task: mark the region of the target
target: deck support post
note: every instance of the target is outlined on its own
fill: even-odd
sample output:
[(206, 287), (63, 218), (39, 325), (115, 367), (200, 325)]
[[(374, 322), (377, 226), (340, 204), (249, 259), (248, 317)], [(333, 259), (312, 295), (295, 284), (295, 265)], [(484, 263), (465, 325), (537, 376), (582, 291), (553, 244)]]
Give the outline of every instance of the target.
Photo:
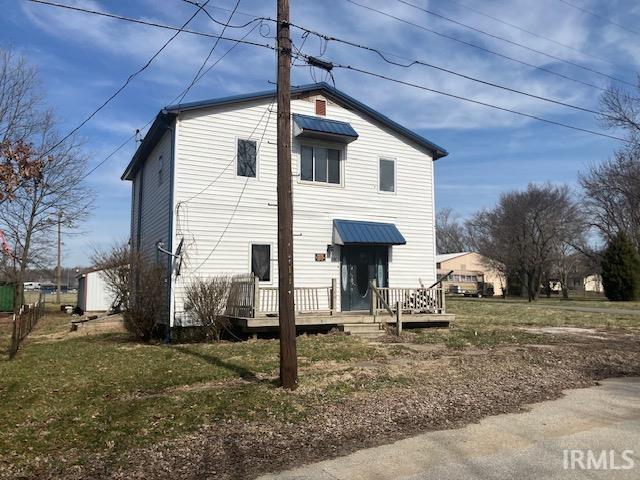
[(330, 304), (331, 315), (335, 315), (337, 312), (337, 282), (336, 278), (332, 278), (331, 281), (331, 293), (330, 298), (331, 306)]
[(376, 322), (376, 302), (377, 300), (375, 292), (377, 285), (376, 279), (373, 279), (370, 284), (370, 314), (371, 316), (372, 314), (374, 323)]
[(396, 333), (399, 337), (402, 333), (402, 302), (398, 301), (397, 303), (396, 301)]
[(446, 313), (445, 300), (445, 292), (444, 287), (442, 287), (440, 288), (441, 300), (440, 313)]

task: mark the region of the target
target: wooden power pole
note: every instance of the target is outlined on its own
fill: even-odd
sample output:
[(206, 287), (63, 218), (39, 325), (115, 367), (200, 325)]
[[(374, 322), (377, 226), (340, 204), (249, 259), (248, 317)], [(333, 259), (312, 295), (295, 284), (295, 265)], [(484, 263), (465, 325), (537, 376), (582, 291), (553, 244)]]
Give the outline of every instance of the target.
[(282, 388), (295, 389), (298, 383), (294, 294), (293, 251), (293, 217), (291, 159), (291, 115), (290, 111), (291, 95), (291, 46), (289, 16), (289, 0), (277, 0), (277, 45), (278, 49), (277, 74), (277, 193), (278, 239), (279, 313), (280, 341), (280, 381)]
[(56, 299), (57, 305), (61, 303), (61, 247), (61, 231), (62, 211), (57, 212), (57, 268), (56, 272), (57, 282)]

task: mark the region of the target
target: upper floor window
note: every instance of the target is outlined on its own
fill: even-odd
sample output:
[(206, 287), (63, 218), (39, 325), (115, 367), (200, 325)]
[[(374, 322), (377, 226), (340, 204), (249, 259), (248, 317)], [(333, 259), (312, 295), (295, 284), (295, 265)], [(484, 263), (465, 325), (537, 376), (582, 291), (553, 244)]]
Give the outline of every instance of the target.
[(249, 140), (238, 139), (237, 148), (237, 175), (247, 177), (256, 177), (257, 167), (257, 144), (255, 141)]
[(384, 159), (380, 158), (379, 161), (379, 190), (385, 192), (395, 192), (395, 160), (389, 159)]
[(340, 150), (336, 149), (314, 146), (303, 145), (301, 148), (301, 161), (300, 170), (301, 180), (310, 181), (333, 184), (341, 184)]

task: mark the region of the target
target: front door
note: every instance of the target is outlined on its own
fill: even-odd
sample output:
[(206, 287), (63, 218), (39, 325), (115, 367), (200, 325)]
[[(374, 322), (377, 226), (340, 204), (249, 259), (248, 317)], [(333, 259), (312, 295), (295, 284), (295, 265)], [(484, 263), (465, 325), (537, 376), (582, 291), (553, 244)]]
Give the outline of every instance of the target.
[(353, 245), (355, 246), (341, 246), (341, 305), (342, 311), (369, 310), (371, 292), (369, 286), (370, 282), (375, 279), (378, 286), (386, 287), (388, 279), (388, 246)]

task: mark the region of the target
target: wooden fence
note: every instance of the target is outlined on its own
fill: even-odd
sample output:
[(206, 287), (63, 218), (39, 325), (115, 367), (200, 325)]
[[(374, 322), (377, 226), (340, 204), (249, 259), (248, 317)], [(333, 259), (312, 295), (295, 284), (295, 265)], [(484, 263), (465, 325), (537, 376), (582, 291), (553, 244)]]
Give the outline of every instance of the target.
[(40, 293), (39, 299), (34, 303), (23, 305), (18, 312), (13, 315), (13, 328), (10, 347), (9, 345), (9, 358), (14, 359), (24, 339), (28, 336), (38, 321), (42, 316), (44, 312), (44, 294)]

